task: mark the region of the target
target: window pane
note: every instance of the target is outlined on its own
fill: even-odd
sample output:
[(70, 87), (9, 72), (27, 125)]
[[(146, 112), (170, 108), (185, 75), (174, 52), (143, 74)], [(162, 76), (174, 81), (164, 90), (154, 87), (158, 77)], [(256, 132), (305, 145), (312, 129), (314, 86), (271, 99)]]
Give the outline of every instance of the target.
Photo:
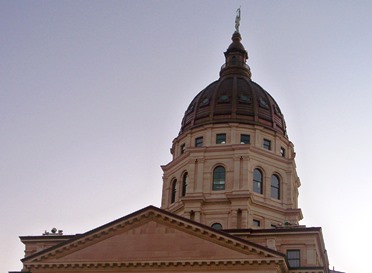
[(222, 229), (222, 225), (219, 223), (214, 223), (214, 225), (213, 223), (211, 227), (217, 230), (221, 230)]
[(224, 190), (225, 188), (225, 168), (221, 166), (219, 166), (215, 168), (213, 172), (213, 184), (212, 189), (215, 190)]
[(174, 203), (176, 198), (176, 194), (177, 180), (175, 180), (172, 182), (171, 195), (171, 203)]
[(272, 198), (279, 199), (279, 193), (278, 189), (276, 189), (272, 188), (271, 191), (271, 196)]
[(290, 267), (300, 267), (300, 250), (287, 250), (287, 259)]
[(250, 135), (242, 134), (241, 133), (240, 140), (240, 144), (249, 144), (250, 142)]
[(187, 189), (187, 185), (188, 173), (186, 173), (183, 175), (182, 184), (182, 196), (185, 196), (186, 194)]
[(280, 199), (280, 181), (278, 176), (276, 175), (272, 175), (271, 178), (271, 198)]
[(282, 147), (281, 148), (280, 152), (282, 157), (285, 157), (286, 153), (285, 149)]
[(289, 250), (288, 253), (288, 259), (299, 259), (300, 257), (299, 253), (300, 254), (298, 250)]
[(267, 139), (264, 139), (263, 144), (263, 148), (268, 149), (266, 150), (271, 150), (271, 141)]
[(262, 174), (260, 170), (259, 169), (255, 169), (253, 175), (253, 190), (254, 192), (262, 194), (263, 193), (262, 184)]
[(216, 137), (216, 144), (222, 144), (226, 143), (226, 134), (217, 134)]
[(199, 137), (195, 139), (195, 147), (202, 147), (203, 145), (203, 137)]

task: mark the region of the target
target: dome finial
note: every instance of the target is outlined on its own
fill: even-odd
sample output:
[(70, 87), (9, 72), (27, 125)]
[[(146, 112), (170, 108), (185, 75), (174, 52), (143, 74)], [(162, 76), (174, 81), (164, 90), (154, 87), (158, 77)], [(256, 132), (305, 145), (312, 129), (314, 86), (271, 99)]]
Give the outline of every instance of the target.
[(241, 18), (241, 8), (239, 7), (236, 12), (235, 25), (235, 32), (238, 32), (239, 33), (240, 22)]
[(222, 65), (220, 73), (220, 77), (222, 77), (231, 74), (238, 74), (246, 76), (251, 79), (251, 72), (249, 67), (246, 63), (248, 58), (248, 54), (241, 42), (242, 39), (239, 31), (241, 15), (241, 8), (239, 7), (236, 12), (235, 25), (235, 31), (232, 36), (232, 42), (228, 48), (226, 52), (224, 52), (225, 58), (225, 64)]

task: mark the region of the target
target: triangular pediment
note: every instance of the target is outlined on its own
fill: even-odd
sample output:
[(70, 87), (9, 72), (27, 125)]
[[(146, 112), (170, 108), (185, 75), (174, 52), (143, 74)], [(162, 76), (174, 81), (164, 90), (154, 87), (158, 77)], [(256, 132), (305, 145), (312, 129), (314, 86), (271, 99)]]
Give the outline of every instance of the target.
[(282, 255), (269, 249), (212, 229), (205, 226), (153, 207), (148, 207), (142, 210), (76, 237), (68, 241), (37, 253), (23, 259), (23, 263), (29, 268), (36, 267), (73, 267), (78, 266), (99, 267), (103, 265), (120, 266), (126, 266), (151, 263), (173, 265), (180, 263), (226, 263), (249, 262), (268, 260), (274, 261), (283, 260)]

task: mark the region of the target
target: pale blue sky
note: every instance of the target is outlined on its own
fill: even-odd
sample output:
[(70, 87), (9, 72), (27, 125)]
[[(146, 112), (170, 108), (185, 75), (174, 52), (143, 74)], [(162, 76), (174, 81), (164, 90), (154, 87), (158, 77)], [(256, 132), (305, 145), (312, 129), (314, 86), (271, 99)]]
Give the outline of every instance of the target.
[(369, 171), (372, 161), (372, 105), (372, 1), (109, 1), (1, 1), (0, 7), (0, 271), (20, 270), (23, 251), (18, 235), (39, 235), (55, 226), (66, 234), (82, 233), (151, 204), (160, 207), (162, 176), (160, 166), (171, 161), (169, 150), (173, 138), (177, 136), (183, 114), (192, 98), (209, 83), (216, 80), (234, 29), (235, 10), (241, 5), (242, 17), (240, 30), (250, 57), (248, 61), (255, 81), (265, 88), (278, 102), (286, 118), (289, 138), (295, 144), (297, 168), (301, 180), (300, 203), (304, 216), (303, 224), (322, 227), (331, 265), (342, 272), (365, 273), (369, 267), (369, 248), (372, 244), (371, 236), (364, 237), (372, 225), (372, 177)]

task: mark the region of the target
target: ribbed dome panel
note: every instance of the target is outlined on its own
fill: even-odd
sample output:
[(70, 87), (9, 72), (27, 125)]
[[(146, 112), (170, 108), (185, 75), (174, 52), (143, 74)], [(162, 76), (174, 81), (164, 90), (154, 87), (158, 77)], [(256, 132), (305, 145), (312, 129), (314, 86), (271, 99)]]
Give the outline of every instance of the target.
[(250, 78), (238, 75), (228, 75), (212, 83), (198, 94), (192, 101), (184, 115), (181, 126), (180, 134), (192, 129), (208, 124), (227, 123), (238, 123), (255, 125), (259, 125), (272, 130), (286, 136), (286, 127), (284, 118), (277, 103), (263, 88), (251, 80)]

